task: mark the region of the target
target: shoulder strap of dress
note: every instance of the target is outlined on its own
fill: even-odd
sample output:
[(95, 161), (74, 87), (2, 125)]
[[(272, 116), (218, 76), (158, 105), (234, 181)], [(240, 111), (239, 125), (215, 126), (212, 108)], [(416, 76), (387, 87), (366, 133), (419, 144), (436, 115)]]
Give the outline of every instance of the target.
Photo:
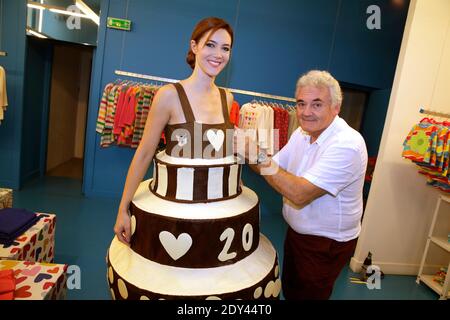
[(222, 110), (225, 124), (226, 123), (230, 123), (230, 121), (228, 109), (227, 98), (225, 90), (223, 88), (219, 88), (221, 98)]
[(195, 122), (195, 118), (189, 101), (185, 91), (182, 85), (178, 82), (177, 83), (173, 83), (177, 91), (180, 101), (182, 108), (186, 121), (186, 123), (191, 123)]

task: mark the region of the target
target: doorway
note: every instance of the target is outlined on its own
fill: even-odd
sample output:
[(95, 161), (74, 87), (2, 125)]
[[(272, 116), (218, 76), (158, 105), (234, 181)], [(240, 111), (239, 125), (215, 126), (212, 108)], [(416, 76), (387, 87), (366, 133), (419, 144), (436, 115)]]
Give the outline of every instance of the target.
[(89, 100), (90, 82), (93, 52), (93, 48), (87, 46), (62, 43), (55, 43), (53, 47), (53, 55), (48, 123), (47, 148), (45, 172), (47, 176), (63, 177), (82, 180), (83, 172), (84, 153), (87, 112)]

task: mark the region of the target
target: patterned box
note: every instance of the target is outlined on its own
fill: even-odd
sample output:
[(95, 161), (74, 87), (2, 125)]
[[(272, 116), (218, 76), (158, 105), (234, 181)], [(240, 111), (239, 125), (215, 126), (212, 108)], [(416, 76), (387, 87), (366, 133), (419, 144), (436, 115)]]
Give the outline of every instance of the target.
[(13, 194), (12, 189), (10, 189), (0, 188), (0, 209), (7, 208), (11, 208), (13, 203)]
[(4, 259), (37, 262), (53, 262), (54, 254), (54, 242), (56, 218), (55, 214), (39, 213), (37, 214), (41, 217), (37, 223), (20, 236), (16, 238), (14, 242), (9, 246), (0, 243), (0, 260)]
[(54, 264), (12, 260), (0, 260), (0, 270), (13, 269), (16, 286), (14, 293), (14, 300), (50, 300), (65, 299), (66, 296), (67, 264)]

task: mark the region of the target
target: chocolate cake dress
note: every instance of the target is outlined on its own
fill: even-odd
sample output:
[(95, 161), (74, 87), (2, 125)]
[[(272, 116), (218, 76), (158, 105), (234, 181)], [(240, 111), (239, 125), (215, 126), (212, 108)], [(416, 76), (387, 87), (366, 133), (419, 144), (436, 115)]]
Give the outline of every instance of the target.
[(196, 121), (186, 93), (179, 82), (175, 85), (187, 123), (169, 125), (165, 127), (166, 148), (155, 155), (153, 162), (153, 178), (141, 182), (130, 205), (131, 223), (131, 237), (130, 246), (123, 244), (115, 236), (107, 252), (107, 279), (113, 299), (145, 300), (150, 299), (278, 299), (281, 288), (277, 253), (272, 244), (259, 230), (260, 218), (259, 200), (255, 192), (241, 184), (241, 167), (233, 153), (233, 126), (229, 119), (225, 90), (219, 88), (224, 122), (219, 124), (203, 124)]

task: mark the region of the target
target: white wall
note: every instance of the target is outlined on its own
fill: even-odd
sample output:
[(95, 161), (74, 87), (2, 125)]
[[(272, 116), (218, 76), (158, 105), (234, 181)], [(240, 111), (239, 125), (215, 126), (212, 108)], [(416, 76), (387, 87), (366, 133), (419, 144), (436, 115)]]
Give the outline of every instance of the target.
[(382, 271), (388, 274), (417, 274), (439, 191), (426, 185), (425, 178), (419, 174), (412, 162), (401, 157), (403, 142), (409, 131), (424, 115), (418, 112), (421, 106), (437, 111), (450, 113), (450, 0), (412, 0), (411, 2), (384, 129), (380, 149), (364, 217), (362, 229), (354, 256), (351, 262), (352, 271), (358, 271), (369, 250), (373, 253), (373, 263), (381, 267)]

